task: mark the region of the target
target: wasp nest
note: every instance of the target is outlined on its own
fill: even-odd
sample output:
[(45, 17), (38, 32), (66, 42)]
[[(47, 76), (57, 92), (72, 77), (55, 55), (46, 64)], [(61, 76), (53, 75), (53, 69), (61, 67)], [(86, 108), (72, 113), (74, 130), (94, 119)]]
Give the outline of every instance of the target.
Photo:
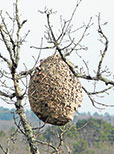
[[(81, 106), (82, 100), (82, 89), (81, 85), (79, 81), (73, 74), (70, 70), (66, 63), (61, 59), (60, 55), (55, 55), (49, 57), (42, 62), (40, 66), (40, 71), (39, 69), (35, 71), (30, 80), (29, 86), (29, 90), (28, 92), (30, 104), (33, 111), (42, 121), (55, 125), (63, 125), (72, 120), (77, 109)], [(71, 64), (69, 61), (68, 62)]]

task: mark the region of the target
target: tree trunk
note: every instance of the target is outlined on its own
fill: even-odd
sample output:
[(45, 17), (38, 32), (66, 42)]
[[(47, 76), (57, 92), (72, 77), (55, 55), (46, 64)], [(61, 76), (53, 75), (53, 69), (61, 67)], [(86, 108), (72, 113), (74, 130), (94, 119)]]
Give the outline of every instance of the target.
[(21, 123), (24, 129), (25, 135), (29, 144), (30, 150), (32, 154), (40, 154), (38, 146), (36, 142), (35, 141), (35, 136), (34, 136), (32, 128), (29, 124), (27, 120), (25, 112), (23, 106), (18, 106), (20, 107), (15, 107), (17, 108), (17, 112), (20, 117)]

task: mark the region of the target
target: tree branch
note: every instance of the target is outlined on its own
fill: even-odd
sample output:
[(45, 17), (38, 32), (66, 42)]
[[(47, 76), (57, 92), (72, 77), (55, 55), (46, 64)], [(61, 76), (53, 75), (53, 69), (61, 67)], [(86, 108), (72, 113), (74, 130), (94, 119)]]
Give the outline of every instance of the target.
[(14, 93), (10, 95), (6, 94), (8, 93), (2, 92), (0, 89), (0, 96), (7, 97), (11, 99), (15, 97), (17, 95)]
[(105, 47), (103, 53), (101, 53), (101, 58), (99, 62), (97, 73), (97, 77), (100, 78), (101, 74), (101, 70), (103, 61), (107, 51), (108, 47), (108, 39), (103, 32), (100, 24), (100, 15), (99, 13), (98, 20), (98, 32), (101, 36), (101, 37), (105, 39), (105, 44), (104, 42)]
[(1, 143), (0, 146), (0, 147), (3, 153), (5, 154), (9, 154), (9, 153), (6, 148), (6, 150), (5, 150), (2, 145)]

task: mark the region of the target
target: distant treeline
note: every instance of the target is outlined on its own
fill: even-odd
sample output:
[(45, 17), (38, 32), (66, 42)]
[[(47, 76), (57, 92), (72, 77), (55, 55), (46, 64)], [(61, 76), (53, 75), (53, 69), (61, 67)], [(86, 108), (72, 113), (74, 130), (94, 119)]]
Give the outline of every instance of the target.
[[(104, 115), (100, 114), (99, 115), (96, 111), (95, 113), (91, 115), (91, 113), (89, 112), (87, 113), (76, 113), (75, 118), (74, 116), (74, 121), (75, 121), (81, 118), (82, 119), (86, 119), (91, 117), (91, 116), (95, 118), (96, 120), (96, 118), (99, 119), (99, 118), (102, 119), (107, 120), (105, 121), (110, 120), (110, 122), (112, 118), (114, 122), (114, 116), (112, 116), (108, 113), (106, 112)], [(15, 110), (16, 109), (10, 109), (2, 107), (0, 107), (0, 120), (13, 120), (13, 117), (14, 115), (17, 116)], [(38, 119), (34, 113), (30, 110), (26, 110), (26, 113), (27, 117), (31, 118), (35, 120), (39, 120)]]
[[(13, 120), (14, 116), (18, 117), (16, 116), (18, 116), (15, 111), (15, 109), (10, 109), (2, 107), (0, 107), (0, 120)], [(26, 110), (26, 114), (27, 116), (36, 120), (37, 120), (37, 118), (34, 113), (30, 110)]]
[(13, 109), (10, 110), (7, 108), (0, 107), (0, 120), (12, 120), (13, 118), (13, 114), (15, 110)]

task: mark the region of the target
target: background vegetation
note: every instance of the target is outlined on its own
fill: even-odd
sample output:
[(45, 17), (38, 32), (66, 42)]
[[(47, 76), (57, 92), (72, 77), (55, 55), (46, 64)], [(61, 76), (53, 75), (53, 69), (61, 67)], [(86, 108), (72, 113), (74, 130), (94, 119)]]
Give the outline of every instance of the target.
[[(78, 153), (85, 154), (114, 154), (113, 147), (114, 149), (114, 116), (112, 116), (107, 113), (106, 112), (103, 116), (101, 113), (101, 115), (96, 112), (92, 115), (89, 113), (78, 113), (76, 114), (72, 123), (73, 125), (70, 123), (66, 126), (65, 126), (67, 130), (64, 134), (63, 136), (63, 140), (64, 144), (61, 148), (61, 150), (63, 154), (67, 154), (69, 152), (72, 154), (80, 154)], [(5, 148), (10, 147), (9, 150), (12, 154), (29, 154), (29, 148), (27, 145), (26, 139), (22, 135), (17, 129), (14, 123), (13, 119), (13, 115), (14, 109), (10, 110), (6, 108), (0, 107), (0, 145), (5, 145)], [(55, 145), (59, 144), (59, 140), (58, 136), (61, 132), (60, 128), (56, 126), (48, 125), (48, 126), (42, 129), (36, 129), (35, 132), (36, 135), (38, 140), (41, 140), (50, 144)], [(27, 117), (30, 121), (30, 123), (36, 127), (41, 123), (36, 117), (33, 112), (32, 112), (28, 110), (26, 112)], [(47, 146), (42, 146), (42, 144), (39, 144), (39, 149), (41, 153), (42, 154), (52, 153), (52, 149)], [(4, 154), (3, 153), (0, 149), (0, 154)], [(71, 130), (69, 127), (72, 126)]]

